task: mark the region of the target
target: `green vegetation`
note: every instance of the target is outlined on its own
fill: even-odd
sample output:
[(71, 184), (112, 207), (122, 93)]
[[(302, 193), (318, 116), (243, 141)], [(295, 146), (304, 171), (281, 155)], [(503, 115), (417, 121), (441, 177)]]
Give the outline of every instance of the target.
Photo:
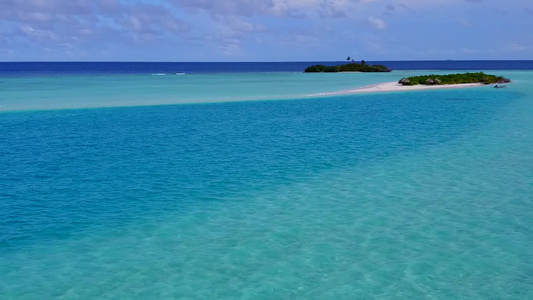
[(482, 72), (475, 73), (463, 73), (444, 75), (433, 75), (415, 76), (407, 78), (403, 78), (398, 82), (403, 85), (417, 85), (421, 84), (426, 85), (435, 85), (458, 84), (474, 83), (493, 84), (507, 83), (511, 81), (510, 80), (501, 76), (489, 75)]
[[(391, 70), (386, 67), (382, 65), (369, 65), (363, 60), (361, 64), (352, 62), (344, 65), (327, 66), (323, 65), (314, 65), (309, 67), (305, 69), (305, 72), (390, 72)], [(347, 58), (350, 59), (350, 57)]]

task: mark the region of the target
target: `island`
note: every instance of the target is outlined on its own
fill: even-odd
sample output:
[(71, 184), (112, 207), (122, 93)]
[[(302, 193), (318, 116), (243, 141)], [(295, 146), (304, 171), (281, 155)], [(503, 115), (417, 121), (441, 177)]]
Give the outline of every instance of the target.
[(381, 65), (369, 65), (362, 59), (361, 63), (357, 63), (353, 62), (342, 65), (327, 66), (323, 65), (314, 65), (307, 68), (303, 71), (309, 73), (312, 72), (391, 72), (391, 70), (385, 66)]
[(501, 83), (508, 83), (512, 80), (501, 76), (489, 75), (482, 72), (476, 73), (464, 73), (444, 75), (428, 75), (403, 78), (399, 81), (386, 82), (359, 87), (353, 89), (331, 92), (314, 94), (309, 96), (325, 96), (342, 95), (363, 93), (386, 92), (400, 92), (422, 90), (447, 89), (474, 87), (482, 87), (491, 84), (496, 84), (493, 88), (503, 88), (507, 86)]
[(405, 86), (422, 85), (446, 85), (469, 84), (475, 83), (482, 84), (496, 84), (509, 83), (510, 79), (499, 76), (492, 75), (486, 74), (482, 72), (477, 72), (475, 73), (462, 73), (443, 75), (430, 75), (414, 76), (406, 78), (402, 78), (398, 83)]

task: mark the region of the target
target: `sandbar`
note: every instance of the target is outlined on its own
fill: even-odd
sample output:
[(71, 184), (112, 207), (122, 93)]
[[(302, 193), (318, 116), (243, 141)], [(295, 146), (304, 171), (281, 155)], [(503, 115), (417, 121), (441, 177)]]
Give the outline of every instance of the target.
[(422, 90), (445, 89), (475, 87), (485, 86), (485, 84), (479, 83), (458, 84), (442, 85), (418, 85), (408, 86), (402, 85), (397, 82), (387, 82), (378, 84), (360, 87), (358, 88), (328, 93), (321, 93), (316, 95), (324, 96), (331, 95), (342, 95), (362, 93), (386, 92), (407, 91)]

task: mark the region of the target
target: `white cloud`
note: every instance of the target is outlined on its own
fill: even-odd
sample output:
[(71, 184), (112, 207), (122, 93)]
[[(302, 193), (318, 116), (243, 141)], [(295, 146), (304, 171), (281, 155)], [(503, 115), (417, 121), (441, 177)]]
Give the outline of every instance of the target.
[(238, 42), (239, 41), (234, 41), (222, 45), (218, 45), (217, 48), (220, 52), (222, 54), (225, 56), (235, 57), (242, 56), (246, 54), (246, 52)]
[(385, 22), (382, 19), (371, 17), (370, 16), (367, 20), (369, 24), (370, 24), (374, 27), (381, 30), (385, 29), (387, 26)]
[[(202, 0), (170, 0), (174, 6), (195, 12), (204, 11), (216, 15), (233, 15), (244, 16), (267, 15), (273, 15), (282, 16), (289, 15), (293, 7), (297, 7), (301, 5), (292, 5), (294, 2), (283, 0), (240, 0), (224, 1)], [(309, 1), (302, 1), (301, 4), (307, 4)], [(300, 3), (297, 0), (296, 3)]]
[(522, 52), (526, 50), (528, 48), (524, 46), (519, 44), (513, 43), (511, 43), (505, 47), (505, 50), (509, 52)]
[[(464, 0), (174, 0), (0, 0), (0, 48), (12, 49), (24, 59), (38, 59), (42, 49), (48, 48), (59, 57), (67, 48), (74, 54), (84, 51), (88, 56), (106, 54), (105, 58), (121, 57), (129, 52), (130, 58), (153, 59), (206, 59), (221, 54), (237, 58), (267, 60), (271, 57), (319, 59), (337, 57), (339, 51), (351, 50), (369, 58), (373, 55), (419, 58), (424, 58), (422, 49), (436, 49), (432, 58), (448, 58), (449, 54), (442, 52), (443, 48), (455, 49), (453, 55), (466, 57), (477, 49), (495, 49), (497, 56), (525, 57), (531, 53), (533, 42), (528, 30), (533, 12), (530, 0), (513, 0), (513, 5), (505, 5), (508, 15), (495, 11), (501, 7), (489, 0), (478, 3), (468, 3)], [(366, 31), (383, 39), (358, 44), (353, 41), (363, 38)], [(500, 32), (502, 23), (515, 29), (499, 37), (499, 43), (491, 34)], [(479, 51), (476, 55), (487, 57), (487, 51)], [(405, 35), (404, 32), (421, 32), (416, 35)], [(497, 18), (498, 22), (487, 22), (488, 18)], [(392, 37), (402, 37), (393, 42)], [(473, 47), (461, 49), (463, 45)]]
[(466, 47), (462, 48), (461, 50), (463, 53), (468, 55), (477, 54), (481, 51), (473, 49)]
[(472, 24), (469, 20), (465, 19), (461, 18), (463, 19), (460, 19), (458, 20), (459, 24), (460, 24), (465, 27), (469, 27), (473, 25)]
[(116, 0), (30, 0), (25, 1), (13, 0), (0, 0), (0, 24), (7, 32), (3, 38), (20, 42), (20, 38), (24, 37), (29, 43), (39, 43), (48, 48), (59, 47), (63, 44), (69, 44), (80, 49), (89, 43), (105, 45), (109, 42), (114, 43), (134, 42), (141, 43), (163, 38), (169, 34), (182, 34), (189, 30), (189, 25), (180, 20), (164, 6), (143, 3), (135, 1), (123, 2)]
[(20, 27), (20, 31), (24, 34), (39, 41), (47, 42), (51, 42), (60, 41), (60, 39), (56, 34), (49, 30), (36, 29), (29, 25), (23, 25), (21, 26)]

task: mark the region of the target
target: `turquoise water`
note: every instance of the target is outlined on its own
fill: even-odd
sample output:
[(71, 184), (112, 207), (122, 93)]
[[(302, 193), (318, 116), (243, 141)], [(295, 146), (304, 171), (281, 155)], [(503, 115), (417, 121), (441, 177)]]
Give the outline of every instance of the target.
[[(153, 75), (108, 75), (88, 76), (84, 75), (68, 76), (40, 76), (8, 77), (0, 78), (0, 111), (86, 108), (154, 105), (221, 102), (251, 100), (307, 99), (319, 95), (357, 88), (379, 83), (395, 81), (403, 77), (425, 74), (429, 71), (396, 71), (389, 73), (354, 73), (308, 74), (297, 72), (240, 73), (167, 75), (163, 76)], [(521, 74), (520, 71), (510, 71), (510, 75)], [(449, 71), (431, 71), (431, 73), (449, 73)], [(508, 74), (508, 71), (495, 71), (499, 74)]]
[[(316, 98), (309, 95), (353, 88), (423, 72), (399, 71), (388, 74), (301, 74), (297, 73), (205, 74), (178, 76), (94, 76), (2, 78), (0, 104), (6, 112), (0, 114), (0, 297), (6, 299), (528, 299), (533, 298), (533, 167), (533, 71), (497, 71), (514, 80), (505, 90), (482, 87), (453, 90), (379, 93)], [(188, 105), (153, 106), (152, 104), (190, 103)], [(262, 101), (207, 103), (249, 99)]]

